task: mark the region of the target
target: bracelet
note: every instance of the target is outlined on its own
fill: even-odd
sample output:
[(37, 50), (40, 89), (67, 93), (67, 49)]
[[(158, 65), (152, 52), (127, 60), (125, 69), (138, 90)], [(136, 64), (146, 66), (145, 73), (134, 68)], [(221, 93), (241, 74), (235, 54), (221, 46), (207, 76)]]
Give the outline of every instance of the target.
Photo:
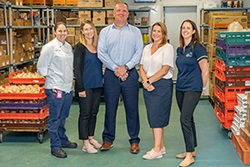
[(203, 87), (203, 91), (206, 90), (206, 87)]

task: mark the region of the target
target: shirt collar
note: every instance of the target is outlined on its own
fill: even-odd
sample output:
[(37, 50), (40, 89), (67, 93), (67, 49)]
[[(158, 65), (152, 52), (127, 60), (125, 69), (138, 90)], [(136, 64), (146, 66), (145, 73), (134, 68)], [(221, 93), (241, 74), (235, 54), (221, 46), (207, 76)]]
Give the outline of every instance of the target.
[[(119, 28), (115, 25), (115, 24), (114, 22), (112, 25), (112, 28), (121, 29)], [(129, 25), (127, 22), (126, 25), (123, 27), (122, 26), (122, 30), (124, 27), (130, 26)]]
[(61, 41), (59, 41), (56, 37), (55, 39), (57, 44), (61, 47), (63, 47), (64, 46)]

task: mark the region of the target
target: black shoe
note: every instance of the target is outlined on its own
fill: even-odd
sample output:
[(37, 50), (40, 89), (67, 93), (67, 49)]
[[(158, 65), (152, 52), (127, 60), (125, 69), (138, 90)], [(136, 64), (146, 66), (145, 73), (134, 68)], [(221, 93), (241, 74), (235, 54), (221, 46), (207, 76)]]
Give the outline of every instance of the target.
[(63, 148), (77, 148), (77, 143), (73, 142), (69, 142), (66, 144), (62, 145)]
[(59, 151), (51, 152), (51, 154), (58, 158), (66, 158), (67, 157), (67, 153), (62, 150), (57, 150)]

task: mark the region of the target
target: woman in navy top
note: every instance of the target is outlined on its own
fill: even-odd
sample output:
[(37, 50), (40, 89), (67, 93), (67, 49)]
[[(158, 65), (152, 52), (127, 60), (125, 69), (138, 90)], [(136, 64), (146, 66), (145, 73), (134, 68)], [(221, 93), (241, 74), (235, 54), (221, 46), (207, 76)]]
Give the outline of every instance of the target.
[(96, 29), (94, 25), (91, 21), (86, 21), (81, 23), (80, 28), (81, 33), (80, 40), (75, 46), (74, 55), (74, 69), (76, 81), (76, 95), (78, 98), (80, 109), (79, 119), (78, 121), (79, 139), (83, 141), (83, 146), (82, 151), (90, 153), (97, 153), (96, 148), (100, 148), (101, 144), (100, 144), (94, 139), (94, 135), (96, 123), (96, 119), (99, 108), (101, 98), (102, 86), (103, 88), (102, 79), (102, 64), (97, 57), (97, 34)]
[(193, 21), (189, 20), (185, 20), (181, 25), (179, 41), (180, 41), (180, 45), (177, 49), (177, 56), (176, 63), (178, 70), (177, 80), (176, 87), (176, 96), (179, 109), (181, 114), (180, 117), (180, 121), (186, 148), (186, 152), (176, 155), (177, 158), (185, 158), (180, 164), (180, 166), (188, 166), (194, 162), (194, 157), (196, 156), (195, 147), (197, 146), (196, 133), (194, 119), (193, 114), (196, 107), (199, 101), (201, 95), (205, 89), (207, 83), (208, 77), (208, 66), (206, 50), (200, 42), (197, 26)]

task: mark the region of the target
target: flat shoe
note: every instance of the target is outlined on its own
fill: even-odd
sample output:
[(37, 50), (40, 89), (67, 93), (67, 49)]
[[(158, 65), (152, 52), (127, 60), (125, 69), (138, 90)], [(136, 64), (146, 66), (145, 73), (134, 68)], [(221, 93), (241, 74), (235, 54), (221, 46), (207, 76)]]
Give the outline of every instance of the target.
[(157, 152), (155, 152), (152, 148), (151, 151), (147, 152), (144, 156), (143, 154), (143, 159), (151, 160), (154, 159), (162, 158), (162, 152), (161, 151)]
[(194, 158), (192, 157), (191, 159), (187, 158), (186, 158), (178, 165), (181, 167), (187, 167), (195, 162)]
[[(186, 156), (186, 152), (179, 154), (176, 155), (176, 158), (180, 159), (184, 159)], [(196, 152), (194, 152), (196, 151), (192, 152), (192, 156), (195, 157), (196, 156)]]

